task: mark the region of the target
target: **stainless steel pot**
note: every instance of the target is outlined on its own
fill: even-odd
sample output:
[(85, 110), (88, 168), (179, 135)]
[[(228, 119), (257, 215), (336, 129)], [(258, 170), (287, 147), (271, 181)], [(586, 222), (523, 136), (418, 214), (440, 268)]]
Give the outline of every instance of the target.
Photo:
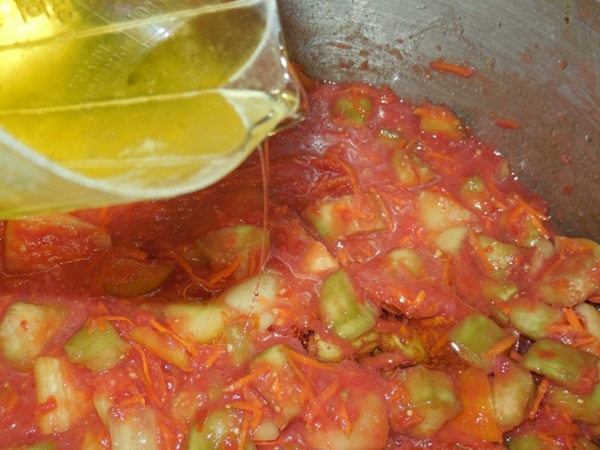
[[(303, 65), (307, 74), (329, 80), (361, 80), (377, 85), (390, 85), (401, 97), (417, 102), (427, 99), (452, 106), (486, 142), (493, 143), (510, 162), (522, 181), (549, 203), (552, 216), (563, 234), (590, 237), (600, 241), (600, 0), (278, 0), (291, 58)], [(450, 63), (472, 65), (478, 72), (469, 78), (429, 71), (429, 62), (441, 57)], [(504, 129), (495, 125), (494, 115), (506, 117), (522, 124), (519, 129)]]

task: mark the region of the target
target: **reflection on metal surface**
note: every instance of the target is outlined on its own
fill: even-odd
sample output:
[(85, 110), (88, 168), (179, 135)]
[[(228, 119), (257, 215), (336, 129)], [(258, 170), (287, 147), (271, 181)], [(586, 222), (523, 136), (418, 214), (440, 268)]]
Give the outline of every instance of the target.
[[(433, 3), (414, 0), (331, 0), (327, 2), (316, 0), (278, 0), (292, 59), (301, 63), (309, 74), (322, 78), (337, 80), (361, 79), (374, 84), (388, 84), (400, 95), (413, 101), (428, 99), (452, 106), (487, 141), (495, 144), (500, 152), (507, 157), (522, 180), (549, 203), (552, 215), (563, 233), (600, 239), (600, 83), (600, 2), (595, 0), (548, 1), (538, 0), (496, 2), (492, 0), (465, 2), (458, 0), (439, 0)], [(429, 62), (441, 57), (456, 64), (468, 64), (476, 68), (476, 75), (468, 78), (429, 70)], [(521, 124), (519, 128), (499, 128), (491, 117), (504, 116)]]

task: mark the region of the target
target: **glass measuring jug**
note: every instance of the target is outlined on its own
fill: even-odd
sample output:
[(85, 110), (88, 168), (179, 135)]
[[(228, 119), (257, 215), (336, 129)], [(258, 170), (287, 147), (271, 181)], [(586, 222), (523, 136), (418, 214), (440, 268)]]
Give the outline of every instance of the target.
[(297, 119), (302, 112), (303, 94), (285, 55), (275, 0), (0, 0), (0, 218), (173, 196), (203, 188), (233, 170), (269, 134), (284, 121)]

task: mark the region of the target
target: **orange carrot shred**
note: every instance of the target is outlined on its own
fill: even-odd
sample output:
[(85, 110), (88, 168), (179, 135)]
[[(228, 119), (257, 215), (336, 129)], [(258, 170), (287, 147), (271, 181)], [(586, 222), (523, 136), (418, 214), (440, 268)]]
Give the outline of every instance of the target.
[(474, 68), (469, 66), (460, 66), (448, 63), (442, 58), (440, 58), (431, 62), (429, 65), (432, 70), (443, 72), (448, 72), (456, 74), (464, 78), (469, 78), (473, 76), (476, 72)]
[(540, 383), (537, 390), (536, 395), (528, 416), (531, 419), (533, 419), (537, 413), (542, 400), (549, 387), (550, 383), (548, 379), (544, 378)]
[(255, 380), (261, 376), (269, 372), (269, 367), (265, 365), (259, 369), (251, 372), (243, 377), (239, 379), (227, 386), (222, 390), (225, 392), (232, 392), (247, 386), (251, 384)]
[(214, 285), (218, 282), (226, 278), (232, 274), (236, 270), (238, 266), (241, 261), (241, 255), (237, 255), (231, 262), (231, 263), (221, 270), (213, 274), (209, 277), (207, 281), (210, 286)]
[(562, 308), (562, 310), (569, 324), (575, 327), (579, 328), (583, 328), (583, 325), (580, 320), (575, 311), (571, 308)]
[(163, 325), (155, 319), (151, 319), (150, 323), (152, 327), (158, 331), (169, 335), (177, 342), (183, 346), (185, 350), (189, 353), (193, 355), (197, 353), (196, 349), (185, 340), (179, 336), (179, 335), (169, 328)]
[(516, 340), (514, 336), (510, 335), (500, 340), (493, 345), (486, 353), (488, 357), (493, 357), (499, 355), (513, 346)]

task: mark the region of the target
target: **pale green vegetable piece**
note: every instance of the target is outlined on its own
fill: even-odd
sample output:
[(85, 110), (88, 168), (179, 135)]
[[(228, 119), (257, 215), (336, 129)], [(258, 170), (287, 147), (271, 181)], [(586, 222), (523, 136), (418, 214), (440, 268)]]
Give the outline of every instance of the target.
[(47, 344), (51, 342), (63, 325), (64, 319), (64, 311), (56, 307), (22, 302), (15, 302), (8, 306), (0, 325), (0, 350), (5, 361), (20, 371), (27, 371), (31, 369), (34, 363), (34, 359), (42, 353)]
[(389, 429), (385, 404), (375, 393), (367, 391), (353, 390), (347, 394), (348, 400), (348, 409), (357, 408), (357, 414), (352, 420), (349, 434), (335, 421), (331, 421), (319, 429), (311, 430), (306, 436), (307, 442), (310, 448), (316, 450), (379, 450), (384, 449), (388, 441)]
[(523, 369), (516, 363), (511, 360), (507, 359), (502, 366), (501, 370), (494, 371), (491, 380), (491, 390), (493, 398), (494, 413), (498, 427), (505, 430), (511, 429), (515, 427), (526, 420), (534, 399), (536, 389), (533, 377), (529, 371)]
[(36, 394), (38, 406), (51, 400), (56, 406), (38, 417), (39, 428), (42, 432), (48, 434), (65, 431), (76, 425), (81, 416), (84, 412), (85, 396), (75, 384), (71, 382), (69, 362), (65, 359), (53, 357), (40, 357), (35, 360), (34, 367)]
[[(210, 450), (230, 448), (240, 449), (241, 438), (239, 433), (242, 420), (240, 411), (233, 408), (228, 408), (222, 407), (209, 412), (201, 425), (192, 424), (188, 433), (187, 450)], [(245, 444), (242, 450), (253, 450), (257, 448), (252, 441), (247, 439)]]
[(69, 339), (65, 346), (65, 351), (71, 362), (81, 364), (94, 371), (98, 372), (110, 369), (122, 361), (129, 349), (129, 345), (121, 339), (118, 333), (110, 323), (106, 323), (100, 326), (91, 329), (89, 325), (85, 326)]
[(206, 304), (194, 303), (170, 303), (163, 309), (166, 319), (166, 321), (174, 332), (183, 338), (192, 341), (202, 344), (209, 344), (222, 335), (230, 311), (227, 306), (216, 302), (211, 302)]
[(469, 228), (465, 226), (458, 226), (445, 229), (436, 237), (435, 244), (441, 251), (448, 253), (452, 255), (456, 255), (460, 249), (469, 231)]
[(379, 197), (375, 194), (350, 194), (321, 202), (307, 210), (303, 216), (312, 224), (320, 236), (329, 241), (334, 241), (346, 238), (357, 233), (379, 231), (388, 229), (388, 223), (386, 219), (387, 213), (384, 208)]
[(405, 414), (412, 414), (421, 419), (407, 429), (400, 430), (414, 436), (425, 438), (434, 436), (445, 423), (458, 414), (461, 408), (456, 389), (449, 375), (439, 370), (433, 370), (419, 365), (395, 371), (393, 378), (401, 383), (403, 389), (407, 394), (406, 398), (399, 398), (394, 402), (393, 407), (402, 409)]
[(350, 278), (344, 270), (340, 270), (330, 275), (324, 280), (320, 290), (319, 312), (325, 324), (333, 330), (336, 334), (344, 339), (351, 341), (357, 338), (375, 325), (376, 320), (374, 315), (366, 304), (360, 301)]
[(453, 198), (441, 192), (422, 190), (417, 194), (416, 209), (420, 220), (427, 230), (435, 232), (439, 232), (449, 228), (467, 226), (475, 220), (475, 215), (470, 211), (462, 206)]
[(227, 305), (242, 314), (255, 315), (259, 317), (259, 330), (263, 331), (275, 322), (277, 315), (275, 305), (278, 300), (278, 291), (283, 287), (281, 281), (273, 276), (268, 274), (262, 274), (262, 275), (250, 278), (226, 290), (220, 298)]
[(108, 426), (113, 450), (160, 450), (160, 446), (157, 415), (155, 410), (148, 406), (137, 405), (133, 405), (118, 415), (109, 415), (108, 420)]

